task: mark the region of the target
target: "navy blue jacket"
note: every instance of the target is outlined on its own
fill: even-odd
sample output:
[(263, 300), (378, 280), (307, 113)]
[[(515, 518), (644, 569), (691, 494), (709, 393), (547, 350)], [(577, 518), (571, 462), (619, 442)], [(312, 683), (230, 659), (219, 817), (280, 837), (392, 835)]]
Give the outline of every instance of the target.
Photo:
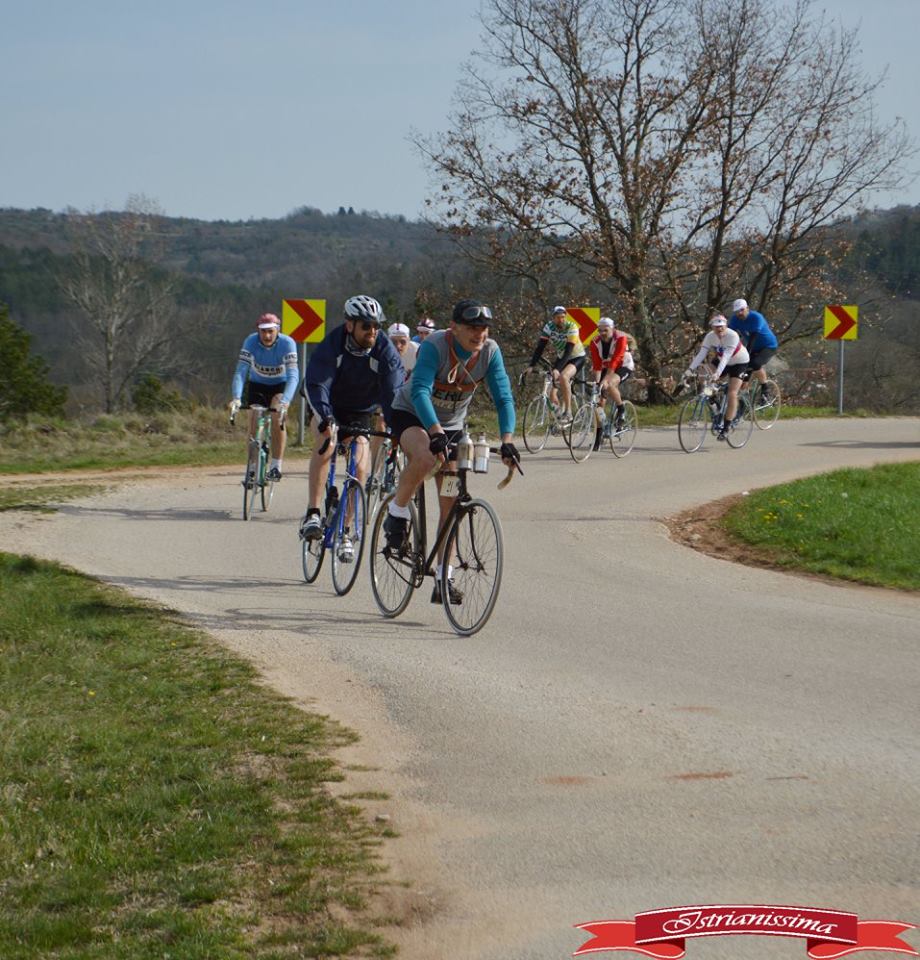
[(311, 407), (320, 419), (334, 417), (334, 411), (353, 413), (368, 413), (381, 406), (387, 423), (391, 420), (393, 395), (402, 384), (405, 376), (400, 356), (387, 335), (380, 330), (369, 355), (356, 355), (346, 349), (347, 332), (344, 324), (329, 333), (312, 354), (305, 370), (304, 387)]

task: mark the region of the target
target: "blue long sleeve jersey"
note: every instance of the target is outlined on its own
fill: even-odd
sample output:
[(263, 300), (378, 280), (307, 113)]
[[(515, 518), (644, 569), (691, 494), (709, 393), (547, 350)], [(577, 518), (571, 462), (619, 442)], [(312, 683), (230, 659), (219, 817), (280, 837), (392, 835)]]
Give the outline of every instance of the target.
[[(442, 357), (431, 340), (431, 336), (420, 346), (411, 378), (408, 384), (412, 405), (426, 430), (439, 421), (432, 398), (435, 380)], [(489, 360), (485, 378), (498, 414), (501, 435), (513, 433), (516, 425), (516, 414), (511, 385), (505, 367), (500, 348), (496, 345)], [(465, 362), (472, 356), (472, 352), (464, 350), (455, 341), (454, 350), (460, 362)], [(442, 421), (442, 426), (449, 428), (461, 425), (452, 423), (447, 427)]]
[(729, 320), (728, 327), (738, 333), (742, 342), (751, 354), (763, 349), (776, 349), (778, 345), (778, 340), (762, 314), (750, 309), (746, 318), (742, 319), (733, 314)]
[(327, 335), (312, 355), (307, 365), (304, 386), (311, 408), (321, 419), (334, 417), (333, 410), (355, 413), (368, 413), (381, 406), (387, 423), (391, 420), (393, 394), (404, 381), (405, 373), (399, 354), (387, 335), (379, 332), (374, 345), (368, 353), (352, 352), (347, 348), (347, 332), (343, 324)]
[(248, 335), (242, 346), (231, 386), (232, 397), (239, 400), (242, 394), (243, 385), (247, 378), (256, 383), (278, 385), (284, 384), (283, 401), (289, 404), (295, 395), (299, 379), (296, 344), (292, 338), (283, 334), (279, 334), (272, 346), (267, 348), (262, 345), (258, 332)]

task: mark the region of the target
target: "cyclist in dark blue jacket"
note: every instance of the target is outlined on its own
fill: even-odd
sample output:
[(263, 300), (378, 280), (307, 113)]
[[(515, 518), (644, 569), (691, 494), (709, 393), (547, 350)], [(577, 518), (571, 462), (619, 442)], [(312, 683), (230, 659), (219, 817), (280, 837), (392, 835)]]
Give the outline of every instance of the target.
[[(347, 300), (344, 308), (345, 324), (329, 333), (310, 358), (306, 370), (303, 387), (313, 413), (311, 424), (313, 442), (308, 481), (308, 509), (301, 526), (301, 537), (310, 540), (322, 537), (320, 504), (335, 443), (348, 435), (343, 431), (337, 431), (337, 425), (358, 425), (373, 430), (375, 413), (381, 406), (387, 423), (391, 421), (393, 396), (404, 380), (404, 369), (398, 352), (380, 327), (385, 317), (378, 301), (368, 296), (358, 295)], [(357, 478), (363, 486), (369, 471), (368, 439), (361, 437), (358, 443)], [(326, 451), (319, 453), (328, 438)]]
[[(778, 341), (763, 315), (757, 311), (750, 310), (745, 299), (739, 298), (734, 301), (728, 327), (738, 333), (750, 356), (748, 370), (764, 385), (767, 379), (765, 365), (777, 353)], [(766, 387), (763, 397), (767, 399)]]

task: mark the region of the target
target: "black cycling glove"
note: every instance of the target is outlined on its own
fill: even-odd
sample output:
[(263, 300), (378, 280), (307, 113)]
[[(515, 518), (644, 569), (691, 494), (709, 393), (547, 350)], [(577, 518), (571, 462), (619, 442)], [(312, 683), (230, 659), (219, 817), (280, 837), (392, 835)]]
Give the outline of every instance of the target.
[(429, 446), (430, 452), (435, 455), (440, 455), (446, 452), (448, 445), (448, 439), (446, 433), (440, 433), (431, 436)]
[(520, 474), (524, 475), (520, 465), (520, 455), (515, 445), (511, 442), (501, 443), (500, 453), (501, 459), (510, 459)]

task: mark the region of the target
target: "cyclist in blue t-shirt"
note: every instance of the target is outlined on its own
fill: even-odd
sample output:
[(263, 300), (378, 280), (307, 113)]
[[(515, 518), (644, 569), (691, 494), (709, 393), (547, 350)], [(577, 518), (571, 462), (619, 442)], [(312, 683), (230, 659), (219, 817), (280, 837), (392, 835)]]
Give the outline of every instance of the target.
[[(734, 301), (732, 308), (733, 313), (729, 320), (728, 328), (737, 332), (750, 357), (748, 369), (764, 385), (767, 379), (765, 365), (777, 353), (778, 341), (763, 315), (757, 311), (750, 310), (745, 299), (739, 298)], [(768, 400), (766, 388), (764, 386), (764, 398)]]
[[(271, 445), (272, 456), (267, 479), (280, 482), (285, 446), (284, 416), (297, 388), (299, 378), (296, 345), (292, 338), (280, 333), (281, 323), (275, 314), (266, 313), (257, 320), (257, 331), (249, 335), (243, 343), (232, 382), (230, 410), (232, 416), (240, 409), (243, 385), (248, 376), (249, 385), (248, 394), (250, 404), (272, 408)], [(253, 412), (250, 418), (250, 437), (255, 435), (257, 414)]]

